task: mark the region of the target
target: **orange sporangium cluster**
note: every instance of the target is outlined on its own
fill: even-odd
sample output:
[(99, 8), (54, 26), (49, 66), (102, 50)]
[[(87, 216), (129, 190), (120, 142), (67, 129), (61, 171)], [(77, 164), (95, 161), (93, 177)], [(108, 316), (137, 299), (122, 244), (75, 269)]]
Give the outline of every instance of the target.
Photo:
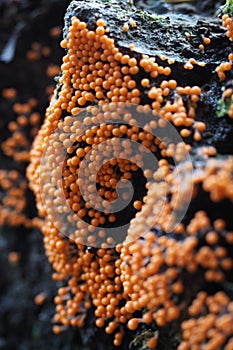
[(226, 34), (230, 41), (233, 41), (233, 21), (232, 17), (227, 14), (224, 14), (222, 17), (223, 26), (226, 27), (227, 31), (227, 33)]
[[(208, 163), (204, 169), (195, 169), (193, 178), (184, 175), (193, 169), (189, 162), (182, 163), (180, 176), (184, 176), (182, 190), (178, 192), (178, 183), (174, 166), (170, 165), (168, 159), (172, 157), (179, 162), (185, 159), (184, 153), (191, 150), (191, 146), (181, 143), (164, 146), (163, 142), (152, 135), (153, 129), (166, 127), (167, 120), (178, 128), (183, 138), (191, 136), (191, 140), (200, 141), (206, 124), (195, 120), (197, 106), (202, 92), (199, 86), (179, 86), (175, 80), (169, 78), (172, 71), (170, 66), (160, 66), (155, 58), (144, 55), (140, 58), (131, 51), (129, 55), (122, 52), (107, 34), (107, 26), (103, 19), (97, 19), (95, 30), (89, 30), (86, 23), (73, 16), (68, 35), (60, 44), (66, 51), (63, 61), (59, 89), (48, 108), (45, 121), (34, 141), (30, 156), (31, 161), (27, 171), (31, 189), (35, 192), (38, 211), (44, 221), (38, 222), (44, 235), (44, 242), (47, 256), (55, 271), (53, 278), (63, 283), (55, 299), (56, 309), (54, 332), (58, 333), (69, 326), (83, 327), (89, 309), (94, 308), (97, 327), (105, 328), (106, 333), (114, 335), (114, 345), (120, 346), (126, 328), (136, 330), (141, 323), (149, 324), (154, 322), (159, 328), (180, 318), (182, 304), (181, 298), (185, 290), (182, 272), (186, 271), (194, 276), (200, 271), (202, 280), (220, 283), (232, 266), (232, 260), (222, 241), (233, 244), (232, 233), (227, 231), (223, 221), (211, 220), (204, 211), (196, 211), (186, 226), (183, 222), (175, 228), (174, 234), (170, 237), (164, 234), (174, 222), (173, 211), (179, 211), (188, 200), (189, 188), (193, 186), (193, 199), (201, 187), (219, 203), (223, 198), (232, 199), (231, 180), (228, 173), (233, 170), (227, 161), (221, 169), (211, 172), (211, 182), (207, 178), (212, 165)], [(84, 227), (74, 220), (79, 216), (95, 227), (117, 223), (121, 218), (105, 210), (104, 214), (84, 203), (79, 187), (86, 187), (85, 179), (79, 179), (77, 172), (79, 165), (90, 150), (107, 141), (106, 156), (118, 149), (117, 138), (125, 140), (121, 158), (103, 164), (96, 178), (99, 196), (110, 205), (116, 198), (116, 185), (119, 180), (137, 180), (138, 169), (137, 162), (143, 162), (131, 150), (129, 141), (135, 141), (159, 157), (158, 170), (152, 173), (147, 169), (139, 176), (156, 181), (149, 189), (143, 183), (140, 187), (148, 189), (147, 195), (134, 198), (130, 208), (135, 217), (131, 221), (124, 246), (119, 244), (114, 248), (109, 248), (113, 241), (105, 241), (104, 230), (99, 231), (99, 237), (104, 239), (101, 247), (95, 247), (95, 237)], [(47, 215), (53, 213), (53, 204), (68, 222), (77, 225), (77, 230), (63, 236), (59, 230), (59, 223), (50, 221)], [(117, 124), (105, 122), (109, 118), (117, 121), (120, 113), (115, 106), (123, 102), (137, 106), (136, 112), (142, 115), (143, 128), (138, 127), (139, 120), (130, 113), (123, 113), (123, 122)], [(64, 163), (62, 177), (65, 199), (73, 211), (72, 215), (68, 214), (56, 187), (60, 174), (52, 166), (55, 162)], [(42, 203), (40, 181), (46, 185), (43, 189), (47, 203), (46, 209)], [(45, 152), (49, 153), (49, 166), (40, 162)], [(146, 114), (153, 112), (155, 119), (147, 123)], [(98, 165), (98, 154), (93, 152), (94, 168)], [(206, 149), (203, 153), (208, 157), (214, 154), (214, 150)], [(80, 235), (87, 238), (87, 247), (79, 241)], [(199, 233), (203, 230), (204, 244), (199, 242)], [(156, 346), (156, 338), (150, 341), (150, 347)], [(67, 156), (64, 162), (63, 153), (59, 153), (62, 149), (66, 151)], [(93, 186), (87, 189), (92, 199)], [(132, 163), (123, 159), (132, 156)], [(86, 107), (84, 117), (81, 109)], [(46, 183), (47, 178), (53, 182)]]
[[(52, 52), (51, 47), (45, 45), (40, 42), (36, 41), (35, 41), (33, 42), (32, 42), (30, 47), (28, 51), (26, 53), (26, 57), (27, 61), (31, 62), (40, 60), (42, 58), (46, 58), (50, 56)], [(49, 34), (52, 39), (55, 39), (61, 37), (62, 29), (59, 25), (50, 29)], [(53, 64), (50, 66), (55, 68), (47, 71), (50, 72), (52, 73), (59, 69), (59, 67)], [(53, 74), (49, 74), (47, 75), (53, 76)]]
[[(147, 232), (152, 227), (159, 225), (165, 232), (169, 232), (170, 228), (174, 227), (175, 221), (176, 220), (175, 211), (180, 209), (181, 211), (184, 203), (190, 199), (187, 196), (192, 185), (191, 181), (190, 172), (192, 169), (192, 165), (187, 162), (184, 166), (184, 172), (180, 173), (179, 176), (184, 176), (183, 180), (176, 181), (176, 173), (174, 170), (174, 166), (170, 166), (166, 159), (163, 159), (158, 162), (159, 168), (153, 175), (154, 182), (150, 186), (146, 196), (144, 198), (144, 204), (140, 212), (139, 211), (131, 221), (126, 240), (126, 242), (133, 240), (140, 236), (141, 232)], [(184, 153), (184, 144), (179, 144), (175, 147), (171, 147), (166, 150), (162, 150), (162, 155), (165, 157), (169, 155), (182, 160)], [(168, 201), (166, 198), (171, 197)], [(183, 186), (179, 186), (181, 182)]]
[[(189, 163), (182, 164), (183, 170), (183, 178), (181, 171), (182, 183), (182, 188), (177, 192), (176, 174), (170, 170), (172, 170), (167, 161), (163, 159), (159, 163), (159, 170), (155, 172), (154, 176), (158, 182), (152, 185), (144, 199), (144, 204), (142, 208), (131, 221), (125, 244), (132, 241), (153, 227), (159, 227), (162, 231), (167, 232), (174, 227), (173, 232), (180, 237), (185, 236), (184, 242), (172, 240), (165, 237), (161, 238), (173, 245), (173, 256), (171, 260), (175, 266), (181, 267), (186, 266), (187, 270), (191, 272), (196, 271), (201, 265), (204, 270), (205, 268), (204, 277), (207, 281), (214, 281), (219, 282), (225, 278), (224, 270), (228, 271), (232, 268), (233, 260), (228, 251), (223, 247), (218, 247), (218, 244), (223, 241), (230, 243), (232, 233), (227, 231), (225, 221), (219, 217), (212, 223), (206, 212), (198, 210), (186, 225), (182, 224), (175, 225), (176, 219), (175, 214), (177, 210), (179, 211), (188, 199), (187, 195), (188, 189), (193, 188), (193, 200), (199, 197), (203, 191), (209, 194), (210, 202), (218, 203), (224, 200), (232, 201), (232, 197), (233, 181), (232, 177), (233, 171), (233, 160), (230, 156), (228, 159), (209, 159), (194, 169), (192, 177), (188, 172), (190, 167)], [(206, 246), (200, 248), (199, 243), (199, 233), (202, 229), (202, 235), (206, 237)], [(143, 267), (143, 259), (139, 260)], [(186, 252), (186, 240), (187, 242), (187, 255)], [(143, 246), (144, 242), (142, 239), (141, 243)], [(209, 150), (211, 153), (215, 150)], [(165, 200), (166, 197), (170, 199)]]
[[(224, 199), (229, 199), (227, 200), (233, 201), (233, 176), (232, 178), (233, 170), (233, 158), (229, 157), (228, 159), (210, 159), (207, 163), (206, 167), (202, 175), (203, 181), (202, 187), (205, 191), (210, 193), (210, 197), (213, 202), (218, 202)], [(201, 174), (198, 174), (196, 179), (200, 180)]]
[[(202, 277), (205, 281), (218, 283), (224, 280), (225, 274), (232, 269), (232, 260), (225, 246), (233, 244), (233, 233), (226, 230), (224, 220), (216, 219), (212, 225), (207, 214), (202, 211), (197, 212), (187, 226), (181, 224), (175, 229), (173, 237), (167, 237), (159, 234), (157, 229), (149, 231), (146, 235), (144, 222), (148, 222), (148, 227), (162, 227), (153, 219), (157, 217), (148, 210), (146, 197), (142, 210), (131, 223), (130, 236), (131, 230), (138, 238), (134, 242), (123, 246), (119, 245), (114, 249), (104, 248), (100, 249), (88, 248), (80, 244), (75, 244), (63, 239), (56, 228), (49, 222), (43, 223), (42, 230), (45, 235), (44, 241), (47, 255), (55, 270), (54, 279), (60, 281), (68, 278), (68, 285), (60, 288), (55, 299), (57, 313), (54, 318), (54, 332), (58, 333), (70, 325), (83, 327), (88, 310), (95, 305), (96, 327), (104, 327), (107, 334), (114, 333), (114, 344), (118, 347), (121, 343), (126, 325), (132, 331), (137, 329), (140, 324), (149, 324), (153, 321), (160, 327), (179, 318), (182, 308), (181, 298), (185, 292), (185, 285), (182, 279), (185, 271), (194, 276), (201, 271)], [(218, 183), (223, 176), (224, 188), (219, 196), (213, 195), (214, 187), (209, 186), (208, 181), (206, 191), (211, 193), (215, 200), (220, 201), (224, 198), (229, 198), (229, 194), (226, 190), (227, 184), (231, 189), (231, 183), (225, 175), (227, 169), (231, 171), (232, 161), (213, 163), (211, 158), (207, 163), (205, 170), (194, 172), (194, 185), (204, 184), (210, 173), (220, 177), (210, 183)], [(171, 183), (175, 184), (168, 161), (160, 160), (156, 178), (159, 184), (154, 194), (148, 193), (148, 199), (159, 206), (159, 195), (162, 199), (167, 192), (166, 186), (158, 181), (165, 177), (169, 184), (169, 173)], [(170, 203), (166, 205), (164, 220), (168, 221), (171, 214)], [(177, 148), (176, 155), (180, 157), (184, 151), (181, 146)], [(203, 154), (214, 155), (214, 149), (203, 150)], [(139, 219), (142, 211), (141, 218), (134, 227), (134, 220)], [(185, 186), (182, 199), (185, 200)], [(201, 239), (201, 247), (199, 232), (202, 232)], [(134, 317), (140, 312), (140, 316)], [(186, 170), (189, 165), (185, 164)], [(176, 193), (174, 188), (174, 198)]]
[[(212, 148), (200, 149), (199, 156), (205, 160), (206, 164), (202, 161), (194, 170), (191, 164), (187, 161), (178, 166), (179, 172), (178, 176), (182, 178), (182, 187), (178, 188), (177, 174), (165, 159), (159, 160), (159, 169), (153, 175), (156, 182), (150, 186), (148, 193), (144, 200), (145, 203), (140, 211), (131, 222), (128, 232), (130, 239), (137, 236), (137, 232), (141, 225), (141, 230), (145, 232), (153, 225), (159, 224), (166, 232), (170, 224), (174, 224), (173, 212), (181, 208), (188, 199), (187, 197), (188, 189), (193, 188), (193, 198), (195, 198), (200, 190), (200, 185), (205, 192), (209, 193), (211, 201), (218, 203), (225, 199), (233, 201), (233, 158), (222, 159), (210, 158), (216, 154), (216, 149)], [(182, 160), (184, 152), (184, 144), (179, 145), (172, 145), (161, 152), (164, 157), (171, 155), (175, 159)], [(169, 201), (164, 201), (164, 196), (172, 195)], [(194, 171), (190, 177), (190, 170)], [(185, 150), (188, 150), (187, 145)], [(170, 215), (168, 220), (168, 213)]]
[[(182, 308), (181, 304), (185, 297), (185, 292), (187, 288), (183, 279), (186, 271), (192, 276), (203, 269), (203, 278), (207, 281), (211, 281), (218, 282), (224, 279), (224, 274), (221, 270), (229, 271), (232, 267), (232, 259), (227, 256), (227, 252), (225, 248), (218, 246), (218, 243), (221, 238), (221, 232), (217, 228), (220, 222), (216, 221), (213, 228), (207, 216), (202, 212), (198, 212), (188, 227), (186, 232), (177, 231), (173, 237), (169, 237), (161, 234), (162, 232), (157, 229), (152, 230), (142, 237), (134, 242), (125, 246), (121, 250), (121, 277), (124, 293), (128, 295), (128, 299), (125, 305), (125, 309), (133, 312), (137, 312), (143, 309), (147, 311), (137, 321), (137, 325), (135, 319), (128, 322), (128, 327), (135, 330), (140, 323), (151, 323), (153, 319), (159, 327), (179, 318)], [(199, 231), (205, 229), (202, 239), (205, 237), (206, 243), (200, 247), (200, 242), (198, 236)], [(232, 238), (232, 232), (226, 232), (226, 238), (229, 242)], [(179, 238), (179, 241), (176, 240), (176, 234)], [(191, 230), (195, 227), (195, 232)]]
[[(233, 53), (230, 53), (228, 58), (229, 60), (228, 62), (224, 62), (219, 65), (216, 69), (216, 71), (220, 80), (224, 81), (226, 79), (226, 75), (225, 72), (227, 71), (231, 71), (232, 67)], [(227, 32), (226, 34), (230, 41), (233, 41), (233, 18), (228, 15), (229, 14), (225, 14), (222, 16), (222, 20), (223, 26), (227, 28)]]
[[(178, 166), (179, 172), (175, 172), (172, 166), (163, 158), (159, 163), (159, 169), (152, 175), (156, 182), (151, 185), (149, 189), (146, 197), (144, 197), (144, 204), (141, 210), (131, 221), (128, 231), (128, 236), (126, 241), (132, 240), (138, 236), (138, 231), (145, 232), (153, 226), (159, 225), (164, 231), (168, 231), (170, 227), (174, 226), (175, 218), (174, 213), (182, 208), (189, 199), (187, 195), (190, 188), (193, 188), (192, 197), (194, 199), (198, 196), (201, 190), (208, 193), (212, 202), (218, 203), (225, 199), (233, 201), (233, 160), (231, 156), (226, 159), (222, 159), (210, 158), (217, 152), (212, 146), (211, 148), (200, 149), (199, 156), (203, 159), (198, 166), (193, 169), (191, 162), (185, 162)], [(174, 149), (174, 144), (161, 152), (163, 156), (171, 156), (175, 159), (182, 159), (184, 151), (184, 143)], [(178, 187), (179, 182), (183, 185)], [(166, 196), (170, 199), (165, 201)], [(193, 174), (189, 172), (193, 170)]]
[(37, 104), (37, 100), (33, 98), (29, 99), (26, 103), (21, 103), (17, 101), (17, 94), (16, 90), (12, 88), (7, 89), (3, 90), (2, 94), (4, 98), (10, 100), (12, 103), (12, 109), (16, 118), (8, 123), (8, 128), (10, 135), (1, 145), (2, 149), (6, 156), (11, 157), (17, 162), (29, 162), (29, 152), (32, 141), (38, 131), (40, 126), (41, 118), (40, 114), (36, 110)]
[[(190, 86), (181, 87), (177, 86), (176, 80), (164, 80), (157, 89), (155, 86), (150, 89), (148, 93), (148, 97), (152, 100), (152, 110), (162, 117), (173, 123), (177, 127), (181, 127), (180, 135), (185, 138), (189, 137), (192, 132), (192, 127), (195, 131), (193, 137), (195, 141), (201, 141), (201, 132), (205, 130), (205, 123), (195, 122), (194, 120), (196, 113), (197, 104), (201, 93), (201, 88), (197, 86), (190, 87)], [(173, 102), (169, 99), (165, 100), (165, 97), (168, 97), (171, 91), (173, 91), (175, 97)], [(186, 103), (184, 102), (186, 99)]]
[(29, 61), (36, 61), (41, 59), (41, 56), (47, 57), (50, 56), (51, 52), (51, 49), (47, 46), (42, 46), (41, 43), (37, 42), (33, 42), (31, 45), (30, 49), (27, 51), (26, 55), (26, 59)]
[(193, 301), (188, 310), (189, 318), (182, 323), (182, 336), (183, 340), (177, 349), (180, 350), (203, 349), (208, 350), (216, 349), (231, 350), (233, 346), (233, 303), (226, 293), (221, 291), (209, 296), (205, 291), (201, 291)]
[[(83, 327), (87, 312), (94, 305), (95, 309), (96, 323), (96, 327), (104, 327), (107, 334), (114, 334), (114, 344), (118, 347), (121, 343), (124, 331), (123, 330), (124, 326), (128, 320), (132, 318), (132, 313), (124, 308), (124, 295), (122, 292), (122, 284), (120, 276), (118, 255), (115, 250), (109, 249), (102, 249), (94, 250), (79, 245), (75, 255), (76, 255), (72, 268), (72, 276), (69, 281), (68, 287), (59, 288), (58, 295), (55, 299), (57, 313), (54, 318), (54, 322), (62, 324), (64, 326), (55, 325), (54, 332), (58, 332), (69, 325)], [(117, 250), (121, 249), (118, 246)]]
[(15, 226), (20, 226), (31, 227), (31, 221), (24, 212), (27, 204), (26, 199), (27, 182), (25, 180), (18, 171), (14, 170), (6, 171), (8, 170), (0, 170), (0, 186), (1, 190), (0, 213), (1, 211), (0, 224), (2, 226), (6, 225)]
[[(192, 280), (198, 276), (205, 283), (220, 283), (228, 278), (233, 266), (232, 252), (233, 232), (227, 230), (225, 220), (217, 219), (212, 223), (205, 211), (197, 211), (187, 225), (180, 223), (170, 235), (164, 235), (154, 213), (149, 211), (150, 207), (145, 204), (142, 209), (145, 215), (138, 213), (131, 223), (129, 234), (138, 236), (141, 232), (142, 237), (131, 243), (125, 244), (121, 250), (121, 278), (124, 291), (129, 297), (124, 308), (136, 312), (146, 308), (145, 314), (128, 322), (128, 327), (133, 330), (137, 329), (139, 324), (155, 321), (159, 327), (179, 318), (182, 311), (182, 300), (186, 300), (185, 294), (187, 289), (186, 283), (183, 279), (187, 272)], [(229, 196), (223, 192), (221, 196), (214, 197), (214, 201), (219, 201)], [(165, 208), (166, 215), (162, 218), (167, 221), (172, 214)], [(197, 170), (197, 176), (194, 176), (194, 181), (197, 187), (199, 174)], [(206, 173), (212, 168), (213, 173), (213, 168), (209, 163)], [(203, 334), (203, 341), (209, 338)], [(190, 338), (190, 346), (195, 343)], [(227, 340), (223, 338), (223, 344), (227, 344)], [(193, 189), (196, 196), (198, 189)], [(161, 197), (166, 194), (163, 190)], [(188, 346), (180, 349), (189, 349)], [(154, 225), (154, 229), (148, 229)], [(218, 349), (214, 345), (212, 349)], [(217, 165), (221, 167), (221, 162)], [(147, 230), (148, 234), (143, 234)]]
[[(61, 46), (67, 50), (67, 54), (63, 59), (63, 63), (61, 67), (62, 75), (60, 79), (61, 89), (58, 98), (48, 111), (47, 123), (52, 123), (59, 119), (63, 110), (74, 115), (78, 113), (81, 107), (85, 107), (96, 102), (100, 105), (111, 102), (129, 102), (133, 104), (140, 104), (143, 90), (147, 87), (152, 109), (158, 112), (163, 105), (162, 115), (173, 121), (178, 118), (177, 113), (182, 116), (176, 121), (176, 125), (183, 126), (188, 128), (192, 125), (195, 114), (196, 103), (198, 102), (201, 91), (200, 87), (181, 87), (177, 89), (177, 85), (176, 81), (166, 78), (173, 72), (169, 66), (160, 66), (156, 63), (155, 58), (144, 55), (140, 60), (123, 53), (116, 47), (113, 40), (107, 36), (105, 23), (101, 18), (96, 22), (97, 27), (95, 31), (88, 30), (86, 23), (80, 22), (78, 18), (73, 17), (67, 38), (62, 41)], [(173, 90), (177, 96), (176, 101), (171, 105), (165, 101)], [(186, 96), (191, 101), (187, 103), (188, 105), (188, 110), (182, 105), (182, 96)], [(156, 78), (159, 76), (164, 76), (165, 80), (158, 86), (156, 86)], [(147, 77), (142, 79), (140, 83), (135, 78), (140, 72)]]
[(183, 294), (184, 288), (183, 282), (180, 278), (180, 268), (176, 266), (172, 262), (170, 252), (175, 251), (176, 247), (174, 242), (165, 237), (158, 237), (155, 232), (151, 231), (140, 239), (122, 248), (121, 253), (121, 279), (124, 292), (128, 297), (125, 305), (125, 309), (133, 313), (145, 310), (142, 314), (140, 318), (133, 318), (128, 321), (128, 328), (132, 330), (136, 329), (140, 323), (150, 324), (154, 320), (159, 328), (175, 320), (180, 316), (179, 304), (180, 300), (179, 296)]
[(233, 55), (232, 53), (230, 54), (229, 55), (229, 61), (221, 63), (216, 69), (216, 71), (220, 80), (224, 81), (226, 78), (226, 73), (224, 72), (231, 71), (232, 67), (232, 63)]
[[(159, 87), (156, 87), (156, 77), (161, 76), (168, 77), (171, 73), (171, 68), (160, 66), (155, 62), (155, 58), (144, 55), (140, 61), (134, 57), (124, 54), (115, 46), (114, 41), (106, 35), (105, 22), (101, 19), (97, 20), (95, 32), (88, 30), (86, 24), (73, 17), (67, 38), (62, 41), (61, 46), (67, 50), (61, 67), (62, 73), (60, 80), (61, 87), (57, 99), (54, 99), (47, 111), (47, 115), (43, 126), (34, 142), (34, 146), (31, 155), (31, 162), (28, 172), (32, 188), (38, 198), (37, 203), (40, 203), (38, 182), (39, 184), (38, 162), (46, 147), (47, 140), (53, 130), (55, 130), (63, 113), (74, 115), (78, 114), (81, 108), (94, 104), (102, 106), (112, 102), (128, 102), (134, 104), (140, 104), (147, 86), (150, 105), (146, 104), (145, 109), (152, 108), (152, 112), (160, 115), (182, 129), (181, 136), (188, 137), (191, 133), (190, 129), (195, 128), (194, 139), (198, 142), (201, 138), (201, 133), (205, 128), (205, 123), (195, 122), (195, 112), (201, 91), (199, 87), (195, 86), (177, 87), (176, 81), (170, 79), (162, 81)], [(135, 78), (140, 70), (144, 77), (139, 84)], [(166, 101), (172, 91), (175, 96), (174, 102)], [(187, 101), (184, 107), (183, 97)], [(165, 122), (161, 118), (161, 123)]]

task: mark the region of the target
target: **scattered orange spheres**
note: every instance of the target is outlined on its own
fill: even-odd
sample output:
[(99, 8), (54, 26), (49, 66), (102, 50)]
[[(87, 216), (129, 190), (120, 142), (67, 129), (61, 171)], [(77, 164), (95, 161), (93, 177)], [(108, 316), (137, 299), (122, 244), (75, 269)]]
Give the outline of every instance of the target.
[(217, 349), (222, 347), (227, 350), (231, 347), (233, 340), (232, 333), (233, 335), (233, 322), (232, 303), (227, 295), (223, 292), (219, 292), (213, 295), (209, 295), (205, 292), (199, 292), (196, 299), (194, 300), (189, 309), (190, 318), (182, 323), (182, 336), (183, 340), (177, 349), (181, 350), (185, 349), (190, 350), (195, 346), (198, 347), (202, 346), (207, 349)]
[[(226, 75), (225, 72), (227, 71), (231, 71), (232, 67), (232, 52), (229, 56), (229, 60), (230, 61), (221, 63), (216, 69), (216, 71), (220, 80), (224, 80), (226, 79)], [(227, 28), (227, 32), (226, 34), (230, 41), (232, 41), (233, 39), (233, 19), (228, 14), (224, 14), (222, 17), (223, 26)]]
[[(6, 171), (8, 170), (0, 170), (0, 185), (2, 196), (1, 195), (0, 208), (1, 211), (0, 226), (9, 225), (16, 227), (22, 225), (26, 227), (31, 227), (32, 223), (24, 211), (25, 211), (27, 203), (26, 198), (26, 193), (28, 186), (26, 181), (18, 171), (14, 170)], [(9, 255), (9, 262), (17, 261), (17, 254), (13, 253)]]
[[(206, 128), (206, 123), (195, 120), (199, 101), (203, 93), (199, 86), (180, 86), (172, 77), (172, 61), (159, 65), (154, 58), (147, 55), (135, 56), (133, 49), (123, 53), (108, 34), (107, 23), (101, 18), (96, 21), (96, 30), (89, 30), (87, 24), (73, 16), (67, 37), (60, 44), (66, 51), (61, 68), (60, 91), (53, 99), (47, 111), (45, 121), (34, 141), (27, 173), (31, 188), (35, 193), (38, 211), (43, 220), (38, 224), (43, 232), (46, 253), (54, 271), (53, 278), (64, 283), (55, 299), (54, 333), (58, 334), (69, 326), (83, 327), (89, 310), (94, 307), (96, 327), (105, 329), (106, 334), (113, 334), (114, 346), (121, 346), (125, 330), (135, 331), (141, 324), (154, 325), (158, 328), (177, 322), (183, 314), (182, 298), (186, 291), (184, 273), (194, 275), (200, 271), (202, 281), (220, 284), (231, 270), (233, 262), (226, 245), (233, 243), (232, 235), (223, 219), (212, 220), (205, 210), (195, 210), (186, 222), (181, 222), (170, 236), (166, 234), (172, 224), (174, 212), (179, 211), (187, 200), (187, 187), (193, 186), (191, 201), (197, 198), (202, 190), (214, 204), (233, 200), (232, 181), (233, 166), (231, 156), (224, 160), (213, 158), (217, 151), (212, 147), (200, 148), (201, 167), (193, 169), (193, 175), (189, 180), (184, 176), (190, 168), (190, 162), (184, 162), (186, 152), (192, 151), (192, 146), (183, 142), (166, 146), (159, 138), (153, 137), (152, 131), (165, 128), (169, 120), (179, 131), (182, 138), (199, 143)], [(192, 349), (205, 340), (208, 346), (204, 349), (217, 349), (225, 344), (223, 325), (226, 325), (229, 337), (232, 310), (224, 304), (228, 298), (222, 294), (211, 298), (199, 293), (188, 309), (189, 315), (196, 319), (182, 323), (182, 341), (178, 350)], [(140, 154), (134, 154), (129, 141), (134, 141), (145, 147), (151, 152), (159, 155), (158, 170), (145, 172), (144, 176), (155, 181), (151, 186), (146, 185), (147, 194), (133, 200), (131, 208), (136, 213), (130, 222), (125, 241), (119, 243), (114, 247), (114, 239), (106, 235), (105, 227), (117, 225), (122, 218), (110, 210), (113, 202), (118, 198), (117, 185), (120, 180), (133, 182), (143, 160)], [(51, 164), (64, 161), (59, 152), (62, 148), (67, 153), (62, 174), (62, 184), (65, 195), (66, 205), (56, 188), (60, 175), (59, 170), (40, 165), (44, 152), (48, 150)], [(59, 229), (59, 222), (51, 222), (47, 214), (53, 214), (54, 203), (69, 223), (77, 227), (64, 238)], [(144, 117), (150, 112), (158, 118), (145, 123), (143, 131), (137, 125), (138, 119), (131, 112), (122, 113), (121, 101), (136, 106), (136, 111)], [(96, 147), (107, 141), (107, 147), (103, 150), (106, 157), (120, 147), (118, 141), (121, 137), (124, 143), (121, 156), (106, 162), (99, 167), (100, 160)], [(44, 189), (48, 202), (46, 211), (41, 200), (40, 181), (45, 181), (52, 171), (52, 181)], [(184, 177), (183, 185), (180, 191), (174, 165), (169, 164), (170, 157), (181, 163), (181, 172)], [(82, 168), (87, 177), (79, 178), (78, 173), (83, 160), (92, 149), (92, 164)], [(199, 317), (205, 304), (209, 312), (206, 317), (208, 328)], [(183, 67), (188, 70), (195, 69), (196, 61), (192, 57)], [(98, 168), (95, 185), (90, 185), (88, 176)], [(152, 349), (157, 347), (157, 336), (148, 339), (148, 347)], [(17, 131), (26, 121), (22, 117), (10, 129)], [(231, 69), (231, 63), (227, 63), (217, 69), (219, 74)], [(87, 186), (89, 203), (84, 201), (81, 190)], [(97, 246), (93, 227), (98, 229), (98, 236), (102, 245)], [(121, 29), (126, 32), (137, 24), (130, 22)], [(17, 112), (29, 113), (25, 106), (15, 106)], [(58, 68), (52, 67), (47, 73), (53, 77)], [(204, 45), (210, 45), (210, 38), (203, 38)], [(127, 199), (128, 191), (122, 191), (122, 198)], [(118, 124), (106, 122), (111, 116)], [(119, 122), (120, 112), (124, 115), (124, 122)], [(88, 225), (81, 224), (79, 218), (85, 219)], [(16, 134), (18, 141), (22, 143), (21, 136)], [(67, 203), (73, 212), (67, 212)], [(96, 201), (95, 193), (96, 188), (99, 196)], [(227, 317), (221, 318), (223, 309)], [(90, 205), (95, 199), (95, 209)], [(105, 211), (100, 210), (104, 201)], [(213, 326), (213, 314), (217, 323)], [(210, 332), (206, 339), (206, 329)], [(85, 116), (81, 114), (85, 107)], [(228, 339), (228, 346), (233, 340)]]
[(37, 104), (36, 99), (30, 99), (25, 103), (21, 103), (17, 102), (13, 104), (13, 109), (16, 115), (15, 121), (13, 121), (8, 124), (8, 128), (12, 135), (6, 139), (2, 144), (2, 148), (4, 152), (8, 157), (12, 157), (16, 162), (29, 162), (29, 153), (30, 147), (32, 140), (39, 129), (41, 120), (41, 117), (39, 113), (35, 111)]

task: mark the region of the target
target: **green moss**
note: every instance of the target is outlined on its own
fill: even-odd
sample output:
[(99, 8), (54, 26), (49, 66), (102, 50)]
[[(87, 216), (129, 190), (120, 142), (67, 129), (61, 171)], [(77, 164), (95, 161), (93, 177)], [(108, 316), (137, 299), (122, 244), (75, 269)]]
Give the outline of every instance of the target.
[(141, 11), (140, 13), (142, 21), (148, 22), (149, 20), (153, 20), (151, 21), (167, 25), (170, 24), (170, 18), (168, 17), (161, 16), (154, 14), (149, 13), (144, 11)]
[(220, 99), (218, 102), (217, 111), (217, 115), (220, 119), (221, 118), (227, 115), (230, 109), (231, 105), (231, 97), (228, 97), (224, 99)]
[(225, 5), (223, 9), (223, 13), (226, 14), (227, 14), (233, 17), (233, 0), (227, 0)]

